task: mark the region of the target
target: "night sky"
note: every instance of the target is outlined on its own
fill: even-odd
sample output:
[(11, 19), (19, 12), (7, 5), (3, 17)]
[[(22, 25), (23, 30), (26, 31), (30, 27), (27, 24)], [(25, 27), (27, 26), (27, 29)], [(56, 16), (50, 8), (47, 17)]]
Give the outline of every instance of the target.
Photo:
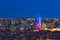
[(0, 17), (4, 17), (9, 18), (9, 17), (14, 18), (18, 18), (23, 17), (21, 18), (25, 18), (29, 17), (27, 18), (34, 17), (35, 17), (38, 12), (40, 12), (42, 18), (52, 18), (56, 17), (59, 18), (60, 17), (59, 12), (60, 14), (60, 1), (58, 0), (0, 0)]

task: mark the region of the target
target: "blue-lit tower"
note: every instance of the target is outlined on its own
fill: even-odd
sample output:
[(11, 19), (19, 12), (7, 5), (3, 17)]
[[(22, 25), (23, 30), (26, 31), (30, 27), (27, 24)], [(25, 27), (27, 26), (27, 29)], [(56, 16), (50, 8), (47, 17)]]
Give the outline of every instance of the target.
[(36, 20), (36, 29), (40, 30), (42, 28), (41, 23), (41, 14), (39, 13), (37, 13)]

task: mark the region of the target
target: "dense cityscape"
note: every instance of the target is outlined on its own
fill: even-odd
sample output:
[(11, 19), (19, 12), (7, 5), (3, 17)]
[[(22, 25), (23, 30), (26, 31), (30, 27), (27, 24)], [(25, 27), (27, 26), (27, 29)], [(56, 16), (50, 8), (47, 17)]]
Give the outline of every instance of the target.
[(35, 29), (36, 23), (36, 18), (0, 18), (0, 40), (60, 40), (60, 31), (56, 31), (44, 30), (46, 27), (47, 29), (58, 28), (56, 29), (60, 28), (60, 19), (58, 18), (42, 18), (41, 22), (42, 28), (43, 29), (38, 31)]

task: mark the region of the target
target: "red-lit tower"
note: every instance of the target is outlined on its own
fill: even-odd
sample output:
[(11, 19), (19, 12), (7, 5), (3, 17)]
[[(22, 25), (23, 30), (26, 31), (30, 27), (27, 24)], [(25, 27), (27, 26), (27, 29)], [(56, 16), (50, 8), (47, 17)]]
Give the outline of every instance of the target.
[(41, 16), (39, 12), (36, 18), (36, 28), (37, 30), (41, 30), (42, 29), (41, 20)]

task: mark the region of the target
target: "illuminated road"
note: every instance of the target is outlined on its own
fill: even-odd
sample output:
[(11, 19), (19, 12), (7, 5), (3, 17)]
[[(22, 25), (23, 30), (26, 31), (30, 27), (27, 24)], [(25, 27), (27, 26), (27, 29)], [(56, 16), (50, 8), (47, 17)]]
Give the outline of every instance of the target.
[[(25, 36), (28, 36), (29, 38), (27, 38), (27, 40), (59, 40), (60, 39), (60, 36), (59, 36), (60, 35), (60, 32), (59, 31), (54, 31), (54, 32), (48, 31), (48, 30), (47, 31), (38, 31), (38, 32), (32, 32), (30, 31), (30, 32), (29, 31), (26, 34), (29, 34)], [(31, 35), (30, 35), (31, 34)], [(31, 38), (30, 37), (31, 37)], [(30, 39), (29, 39), (30, 38)]]

